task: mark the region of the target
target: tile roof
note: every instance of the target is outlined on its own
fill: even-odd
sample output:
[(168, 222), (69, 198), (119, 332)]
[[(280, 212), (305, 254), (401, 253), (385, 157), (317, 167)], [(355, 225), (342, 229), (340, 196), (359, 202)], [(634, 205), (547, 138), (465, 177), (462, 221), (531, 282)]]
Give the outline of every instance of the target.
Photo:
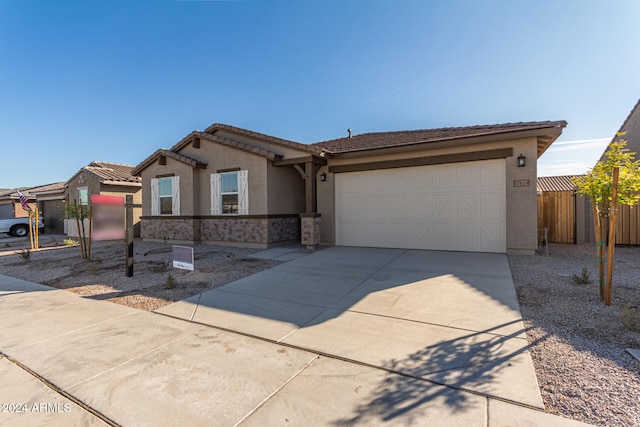
[(537, 191), (547, 192), (566, 191), (576, 191), (576, 185), (572, 182), (572, 178), (581, 177), (585, 175), (569, 175), (567, 176), (562, 176), (540, 177), (537, 178)]
[(26, 196), (31, 199), (35, 198), (36, 193), (48, 191), (64, 190), (64, 182), (59, 182), (40, 186), (32, 187), (22, 187), (11, 189), (0, 190), (0, 198), (13, 198), (17, 199), (19, 197), (17, 192), (19, 191)]
[(17, 192), (19, 191), (26, 195), (26, 196), (30, 196), (31, 195), (27, 194), (27, 190), (32, 187), (17, 187), (19, 188), (9, 189), (4, 189), (0, 194), (0, 198), (18, 198), (18, 196)]
[(131, 170), (131, 174), (135, 175), (140, 181), (141, 179), (140, 175), (143, 169), (147, 167), (156, 160), (159, 156), (163, 155), (184, 163), (193, 167), (205, 168), (207, 165), (207, 163), (178, 153), (168, 149), (161, 148), (157, 150), (153, 153)]
[(120, 185), (126, 185), (141, 186), (141, 177), (133, 176), (131, 172), (135, 166), (99, 161), (94, 161), (82, 168), (67, 181), (67, 183), (73, 180), (78, 175), (83, 172), (93, 176), (103, 184)]
[(392, 147), (404, 146), (473, 137), (543, 129), (562, 129), (567, 125), (566, 121), (545, 121), (543, 122), (523, 122), (487, 125), (480, 125), (464, 127), (455, 127), (431, 129), (368, 133), (314, 143), (313, 145), (334, 154)]
[(244, 142), (238, 141), (223, 137), (217, 135), (199, 131), (193, 131), (188, 135), (172, 147), (169, 151), (178, 152), (187, 145), (195, 138), (198, 138), (220, 143), (232, 147), (265, 157), (271, 160), (282, 157), (282, 156), (272, 151), (261, 148)]
[(63, 191), (65, 186), (65, 182), (57, 182), (59, 183), (55, 183), (41, 186), (28, 189), (31, 194), (35, 194), (47, 192), (59, 191)]
[(304, 144), (297, 142), (280, 138), (265, 134), (221, 123), (214, 123), (205, 129), (204, 133), (214, 134), (216, 130), (224, 130), (235, 133), (248, 136), (254, 138), (284, 146), (286, 146), (298, 149), (317, 154), (322, 152), (321, 148), (314, 146), (315, 145)]

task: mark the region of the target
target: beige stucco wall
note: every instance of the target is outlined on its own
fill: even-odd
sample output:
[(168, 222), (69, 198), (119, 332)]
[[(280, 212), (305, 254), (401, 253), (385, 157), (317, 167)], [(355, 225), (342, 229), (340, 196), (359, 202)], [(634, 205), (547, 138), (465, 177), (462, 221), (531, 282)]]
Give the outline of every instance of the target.
[[(537, 154), (537, 141), (535, 137), (473, 144), (450, 147), (443, 147), (362, 157), (336, 156), (329, 159), (328, 166), (332, 166), (433, 156), (508, 148), (513, 148), (513, 156), (506, 159), (506, 243), (508, 253), (520, 253), (533, 254), (537, 246), (537, 201), (536, 196)], [(321, 240), (323, 244), (335, 244), (335, 200), (334, 173), (327, 173), (327, 182), (318, 181), (318, 211), (321, 215)], [(526, 157), (527, 165), (523, 167), (517, 167), (517, 158), (521, 153)], [(529, 186), (514, 186), (515, 180), (528, 180)], [(321, 170), (327, 171), (326, 167)]]
[[(335, 174), (328, 172), (328, 165), (320, 168), (317, 181), (317, 209), (321, 216), (319, 221), (320, 227), (320, 240), (322, 245), (333, 245), (335, 241), (335, 182), (334, 180)], [(319, 177), (322, 173), (326, 173), (327, 177), (326, 181), (321, 181)]]
[(88, 187), (88, 196), (90, 200), (91, 194), (100, 194), (101, 189), (101, 185), (99, 180), (93, 176), (89, 174), (81, 172), (72, 180), (68, 184), (65, 190), (65, 194), (67, 202), (73, 204), (75, 198), (79, 205), (80, 201), (78, 198), (78, 188)]
[(298, 214), (305, 211), (305, 184), (303, 179), (299, 172), (291, 165), (276, 167), (269, 162), (267, 169), (268, 191), (268, 210), (270, 214)]
[[(194, 175), (199, 184), (193, 191), (197, 196), (198, 205), (194, 207), (194, 213), (186, 213), (182, 215), (211, 215), (211, 195), (210, 176), (220, 170), (236, 168), (243, 170), (248, 170), (249, 190), (249, 215), (264, 215), (268, 214), (267, 195), (267, 159), (261, 156), (249, 153), (243, 150), (211, 142), (202, 139), (200, 148), (195, 148), (190, 144), (181, 150), (180, 154), (208, 163), (206, 169), (194, 169)], [(189, 187), (181, 186), (181, 191), (191, 191)], [(182, 164), (187, 167), (192, 167)]]
[(193, 187), (193, 167), (168, 157), (166, 160), (166, 165), (159, 165), (157, 161), (153, 163), (143, 170), (141, 174), (142, 180), (142, 207), (143, 215), (147, 216), (151, 215), (151, 179), (161, 176), (167, 176), (172, 174), (176, 176), (180, 176), (180, 215), (194, 215), (193, 207), (194, 203), (193, 193), (191, 190)]
[[(537, 193), (536, 189), (537, 173), (537, 138), (528, 138), (521, 140), (514, 141), (514, 156), (506, 159), (506, 223), (507, 253), (516, 254), (533, 254), (537, 247)], [(517, 167), (517, 158), (521, 153), (526, 157), (526, 167)], [(515, 180), (528, 180), (530, 186), (515, 186)]]

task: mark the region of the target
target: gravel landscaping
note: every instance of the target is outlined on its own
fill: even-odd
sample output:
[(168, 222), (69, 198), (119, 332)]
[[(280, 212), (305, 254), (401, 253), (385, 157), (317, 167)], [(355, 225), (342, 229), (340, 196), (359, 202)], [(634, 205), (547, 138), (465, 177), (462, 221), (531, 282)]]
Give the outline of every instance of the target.
[[(40, 242), (43, 249), (31, 252), (27, 263), (20, 254), (28, 247), (28, 241), (4, 243), (0, 239), (0, 273), (70, 291), (86, 297), (104, 300), (144, 310), (151, 311), (175, 302), (278, 265), (279, 261), (256, 259), (247, 257), (259, 249), (242, 248), (205, 245), (194, 245), (195, 271), (179, 270), (172, 267), (172, 243), (135, 241), (134, 246), (134, 277), (125, 277), (125, 248), (123, 242), (93, 242), (90, 261), (82, 259), (79, 247), (65, 245), (61, 237), (52, 237), (43, 235)], [(175, 288), (168, 286), (169, 274), (175, 281)]]
[[(640, 426), (640, 363), (627, 352), (626, 348), (640, 349), (640, 331), (629, 330), (620, 318), (624, 311), (640, 310), (640, 247), (616, 247), (615, 255), (612, 305), (608, 307), (599, 299), (595, 245), (558, 245), (550, 244), (548, 256), (508, 256), (511, 267), (540, 388), (547, 412), (599, 426)], [(589, 271), (593, 284), (577, 284), (572, 275), (580, 276), (584, 267)]]
[[(548, 255), (508, 257), (514, 279), (539, 384), (547, 412), (601, 426), (640, 426), (640, 363), (627, 352), (625, 348), (640, 348), (640, 247), (616, 247), (612, 306), (606, 307), (599, 296), (594, 245), (551, 245)], [(41, 240), (44, 249), (30, 252), (28, 263), (21, 254), (29, 243), (24, 240), (0, 239), (0, 273), (70, 291), (86, 297), (95, 298), (150, 311), (277, 265), (278, 261), (249, 258), (255, 249), (194, 245), (196, 272), (176, 270), (171, 267), (171, 243), (136, 241), (134, 246), (135, 258), (134, 277), (126, 278), (124, 272), (124, 244), (120, 242), (93, 242), (91, 261), (82, 260), (78, 246), (65, 246), (62, 237), (45, 236)], [(572, 275), (581, 275), (583, 267), (587, 269), (593, 282), (589, 284), (577, 284)], [(624, 325), (623, 317), (632, 327), (633, 313), (638, 313), (636, 331)], [(170, 274), (175, 280), (176, 288), (166, 289)]]

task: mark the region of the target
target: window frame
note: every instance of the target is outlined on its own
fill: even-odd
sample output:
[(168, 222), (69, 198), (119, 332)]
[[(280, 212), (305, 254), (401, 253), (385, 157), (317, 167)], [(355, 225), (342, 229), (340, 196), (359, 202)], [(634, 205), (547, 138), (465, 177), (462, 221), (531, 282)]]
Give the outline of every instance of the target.
[[(240, 211), (239, 204), (239, 171), (230, 171), (226, 172), (220, 173), (220, 205), (221, 215), (226, 216), (238, 216)], [(224, 196), (235, 195), (236, 197), (236, 212), (229, 213), (225, 213), (224, 210), (225, 205), (224, 202)], [(235, 175), (236, 185), (236, 190), (224, 192), (223, 189), (223, 182), (224, 176), (229, 176), (231, 175)]]
[[(158, 176), (151, 179), (151, 215), (156, 216), (180, 216), (180, 176), (169, 175), (171, 176), (163, 175), (165, 176)], [(171, 195), (166, 194), (162, 195), (160, 193), (160, 183), (162, 179), (170, 180)], [(171, 199), (171, 213), (161, 213), (162, 203), (162, 199)]]
[[(210, 182), (211, 186), (210, 190), (211, 202), (211, 215), (216, 216), (238, 216), (249, 215), (248, 184), (248, 170), (237, 169), (228, 170), (219, 170), (218, 173), (212, 173), (210, 177)], [(237, 195), (237, 213), (223, 213), (223, 195)], [(229, 192), (222, 192), (222, 176), (228, 174), (236, 174), (237, 191)]]
[[(168, 177), (161, 177), (157, 178), (158, 180), (158, 195), (157, 193), (158, 201), (158, 215), (164, 216), (173, 215), (173, 189), (172, 191), (173, 185), (173, 177), (172, 176)], [(163, 203), (163, 199), (169, 199), (170, 201), (169, 205), (171, 208), (169, 213), (162, 213)], [(168, 186), (170, 191), (169, 195), (163, 195), (161, 191), (163, 181), (166, 182), (168, 181), (169, 185)]]
[[(77, 190), (78, 204), (84, 206), (88, 206), (89, 204), (89, 191), (88, 186), (84, 186), (82, 187), (77, 187)], [(82, 191), (86, 192), (86, 196), (85, 200), (83, 200), (82, 195)]]

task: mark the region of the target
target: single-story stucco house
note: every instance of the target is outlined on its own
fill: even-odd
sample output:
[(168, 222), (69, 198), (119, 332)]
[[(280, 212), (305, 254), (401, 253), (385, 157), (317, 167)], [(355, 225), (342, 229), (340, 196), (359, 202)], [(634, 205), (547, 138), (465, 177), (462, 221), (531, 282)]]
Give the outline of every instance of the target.
[[(142, 197), (141, 190), (142, 185), (139, 177), (132, 175), (133, 166), (129, 165), (99, 161), (93, 161), (76, 172), (65, 184), (65, 197), (67, 203), (87, 206), (90, 204), (92, 195), (100, 195), (124, 197), (128, 195), (133, 196), (133, 203), (140, 205)], [(142, 209), (138, 207), (133, 209), (134, 235), (139, 236), (140, 220)], [(74, 220), (66, 220), (65, 225), (65, 232), (71, 236), (78, 236), (77, 227)]]
[(65, 213), (63, 208), (64, 194), (64, 182), (60, 182), (34, 187), (22, 187), (17, 189), (0, 191), (0, 218), (27, 217), (29, 214), (22, 206), (19, 200), (19, 196), (18, 191), (26, 197), (31, 209), (37, 207), (42, 218), (47, 233), (63, 233), (63, 221)]
[(203, 131), (193, 131), (170, 149), (159, 149), (133, 169), (132, 173), (142, 178), (142, 238), (151, 239), (267, 247), (300, 239), (306, 246), (335, 245), (533, 254), (537, 247), (537, 212), (536, 173), (537, 159), (560, 136), (566, 121), (545, 121), (407, 131), (367, 133), (311, 144), (303, 144), (216, 122)]
[(22, 208), (19, 199), (18, 190), (27, 198), (29, 203), (35, 203), (35, 198), (29, 191), (30, 187), (21, 187), (19, 188), (2, 190), (0, 193), (0, 218), (17, 218), (28, 217), (28, 212)]
[(35, 196), (37, 205), (44, 222), (46, 232), (52, 234), (60, 234), (64, 232), (64, 224), (65, 212), (64, 208), (65, 200), (65, 182), (60, 182), (32, 188), (28, 191)]

